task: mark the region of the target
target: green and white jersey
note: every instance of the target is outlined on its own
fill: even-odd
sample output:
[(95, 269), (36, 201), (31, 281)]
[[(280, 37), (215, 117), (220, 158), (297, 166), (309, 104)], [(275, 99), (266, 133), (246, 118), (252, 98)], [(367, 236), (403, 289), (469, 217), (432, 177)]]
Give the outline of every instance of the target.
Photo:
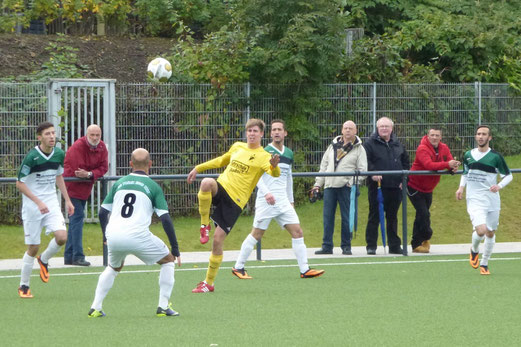
[[(64, 157), (65, 157), (64, 151), (55, 146), (50, 154), (43, 153), (37, 145), (29, 151), (22, 163), (18, 172), (18, 181), (25, 183), (32, 193), (46, 204), (58, 202), (56, 191), (56, 176), (63, 174)], [(39, 209), (33, 201), (23, 194), (23, 198), (22, 218), (26, 219), (33, 212), (40, 216)]]
[(124, 177), (123, 177), (116, 182), (103, 202), (102, 207), (109, 211), (112, 211), (106, 230), (107, 237), (120, 233), (132, 237), (138, 237), (141, 235), (146, 235), (150, 233), (149, 228), (154, 211), (159, 216), (168, 213), (168, 206), (161, 187), (144, 173), (134, 172)]
[(283, 147), (282, 151), (278, 150), (272, 143), (265, 147), (266, 151), (272, 154), (278, 154), (280, 157), (279, 165), (281, 172), (279, 177), (274, 177), (265, 173), (262, 176), (257, 185), (258, 190), (257, 195), (256, 204), (262, 203), (266, 203), (264, 196), (268, 193), (270, 193), (274, 196), (277, 203), (286, 200), (290, 203), (294, 203), (293, 188), (292, 168), (294, 157), (292, 150), (284, 146)]
[[(465, 153), (463, 161), (464, 169), (460, 184), (460, 186), (467, 186), (466, 196), (467, 200), (472, 200), (472, 204), (478, 205), (482, 207), (487, 207), (489, 211), (495, 211), (500, 209), (500, 199), (499, 192), (491, 192), (490, 188), (497, 183), (497, 177), (498, 173), (502, 178), (512, 175), (503, 157), (497, 152), (490, 149), (486, 152), (481, 152), (476, 148)], [(506, 182), (502, 182), (504, 187), (510, 180)]]

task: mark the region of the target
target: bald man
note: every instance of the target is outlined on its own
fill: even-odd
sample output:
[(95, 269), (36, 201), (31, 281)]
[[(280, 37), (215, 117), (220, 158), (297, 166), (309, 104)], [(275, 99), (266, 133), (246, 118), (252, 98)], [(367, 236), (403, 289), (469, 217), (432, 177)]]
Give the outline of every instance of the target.
[[(324, 187), (323, 228), (323, 239), (322, 248), (316, 251), (315, 254), (333, 254), (333, 237), (335, 221), (335, 213), (338, 205), (340, 206), (341, 222), (341, 249), (343, 255), (351, 255), (351, 234), (349, 228), (349, 216), (351, 187), (354, 183), (354, 178), (349, 176), (331, 176), (323, 177), (317, 177), (313, 189), (318, 192), (320, 188)], [(335, 137), (323, 155), (319, 172), (336, 172), (367, 171), (367, 161), (365, 149), (362, 145), (362, 141), (357, 135), (357, 129), (356, 124), (352, 121), (348, 120), (343, 124), (342, 131), (342, 135)]]
[[(181, 267), (181, 262), (178, 244), (173, 224), (168, 212), (168, 207), (161, 187), (154, 181), (148, 177), (149, 171), (152, 164), (148, 151), (140, 147), (133, 151), (130, 163), (132, 173), (118, 180), (114, 185), (102, 204), (99, 214), (101, 227), (108, 250), (108, 265), (100, 276), (97, 286), (94, 300), (88, 313), (89, 317), (99, 318), (105, 316), (102, 307), (102, 303), (112, 286), (117, 275), (123, 267), (126, 255), (132, 254), (148, 265), (156, 263), (161, 265), (159, 276), (159, 302), (156, 312), (156, 316), (178, 316), (177, 312), (173, 310), (169, 301), (174, 284), (174, 278), (175, 260)], [(149, 229), (154, 211), (160, 219), (171, 246), (171, 251), (161, 239), (151, 233)]]
[(84, 181), (67, 181), (66, 185), (68, 193), (75, 208), (75, 212), (69, 219), (69, 225), (68, 236), (64, 254), (64, 265), (90, 266), (90, 262), (86, 261), (83, 249), (82, 234), (83, 234), (84, 212), (86, 203), (91, 194), (92, 188), (97, 178), (102, 177), (108, 170), (108, 152), (104, 142), (101, 139), (101, 129), (97, 124), (92, 124), (87, 128), (86, 135), (78, 139), (74, 143), (67, 151), (64, 163), (64, 177), (75, 177), (82, 178)]

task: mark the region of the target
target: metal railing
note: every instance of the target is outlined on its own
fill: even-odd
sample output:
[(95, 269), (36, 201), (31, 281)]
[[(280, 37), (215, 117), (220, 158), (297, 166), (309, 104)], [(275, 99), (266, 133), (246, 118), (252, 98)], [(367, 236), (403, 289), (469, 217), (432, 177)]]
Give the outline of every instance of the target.
[[(400, 170), (385, 170), (383, 171), (361, 171), (339, 172), (295, 172), (291, 175), (295, 177), (325, 177), (348, 176), (370, 176), (379, 175), (383, 176), (388, 175), (401, 176), (402, 180), (402, 187), (407, 187), (407, 177), (413, 175), (459, 175), (464, 172), (460, 170), (453, 173), (446, 171), (422, 171)], [(407, 190), (402, 188), (402, 247), (404, 256), (408, 256), (407, 244), (408, 235), (407, 224)], [(149, 177), (155, 181), (174, 180), (186, 180), (188, 175), (182, 174), (176, 174), (172, 175), (150, 175)], [(107, 183), (117, 180), (124, 176), (105, 176), (100, 178), (102, 195), (103, 199), (107, 192)], [(197, 174), (197, 180), (205, 178), (217, 178), (220, 174)], [(11, 183), (16, 182), (16, 178), (12, 177), (6, 178), (0, 177), (0, 183)], [(257, 245), (257, 260), (262, 260), (262, 251), (261, 240)], [(104, 252), (103, 257), (105, 267), (107, 264), (107, 257), (106, 248), (105, 244), (103, 248)], [(70, 181), (81, 181), (81, 179), (68, 177), (64, 179)], [(521, 173), (521, 168), (509, 170), (513, 173)]]

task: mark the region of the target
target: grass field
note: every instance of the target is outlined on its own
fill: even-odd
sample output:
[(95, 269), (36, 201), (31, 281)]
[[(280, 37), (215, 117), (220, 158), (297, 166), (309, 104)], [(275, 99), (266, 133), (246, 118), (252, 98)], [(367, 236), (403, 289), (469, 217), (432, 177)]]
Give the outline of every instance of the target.
[[(437, 244), (463, 243), (470, 242), (470, 236), (472, 228), (466, 209), (466, 201), (456, 201), (455, 192), (459, 184), (460, 176), (452, 176), (444, 175), (434, 193), (431, 214), (432, 227), (434, 231), (432, 243)], [(518, 198), (521, 194), (521, 174), (514, 174), (514, 180), (501, 192), (502, 208), (497, 238), (497, 242), (521, 241), (518, 224)], [(305, 240), (308, 247), (320, 247), (322, 242), (322, 200), (313, 204), (305, 202), (298, 205), (297, 210), (304, 232)], [(174, 216), (174, 223), (180, 246), (181, 252), (196, 251), (209, 251), (210, 243), (202, 246), (199, 242), (198, 229), (200, 225), (199, 218), (182, 217)], [(25, 250), (22, 225), (1, 225), (0, 259), (21, 258)], [(225, 250), (231, 250), (239, 249), (246, 235), (251, 231), (253, 216), (242, 215), (225, 242)], [(84, 232), (84, 249), (87, 256), (102, 254), (102, 239), (99, 224), (86, 224)], [(277, 224), (272, 222), (262, 242), (262, 248), (291, 248), (291, 240), (286, 231), (281, 231)], [(367, 194), (367, 189), (362, 187), (359, 199), (359, 214), (358, 233), (352, 242), (353, 246), (365, 246), (365, 230), (368, 209)], [(408, 200), (408, 241), (410, 242), (415, 211)], [(340, 241), (340, 215), (337, 211), (334, 238), (335, 246), (339, 247)], [(508, 165), (512, 168), (521, 168), (521, 155), (506, 158)], [(165, 241), (167, 240), (160, 223), (152, 225), (151, 230)], [(402, 232), (402, 213), (401, 208), (398, 214), (400, 237)], [(51, 238), (42, 234), (42, 248), (46, 246)], [(64, 252), (60, 251), (59, 256)]]
[(37, 345), (68, 346), (72, 345), (145, 346), (173, 345), (178, 346), (444, 346), (484, 345), (505, 346), (517, 345), (521, 338), (521, 318), (517, 302), (521, 285), (521, 254), (497, 254), (490, 262), (491, 276), (483, 276), (469, 266), (466, 256), (391, 257), (324, 259), (316, 260), (312, 266), (327, 270), (321, 278), (299, 279), (295, 261), (250, 262), (248, 269), (254, 280), (239, 280), (230, 274), (231, 263), (224, 263), (218, 276), (214, 294), (192, 294), (191, 290), (204, 276), (206, 264), (186, 264), (176, 270), (176, 281), (172, 301), (180, 317), (156, 317), (158, 267), (130, 266), (123, 270), (105, 301), (103, 309), (108, 315), (103, 318), (88, 318), (87, 313), (92, 301), (100, 268), (78, 269), (53, 269), (49, 284), (42, 284), (36, 272), (30, 281), (35, 299), (18, 299), (16, 291), (19, 281), (19, 271), (0, 271), (1, 306), (4, 310), (0, 318), (0, 340), (4, 346), (28, 346)]

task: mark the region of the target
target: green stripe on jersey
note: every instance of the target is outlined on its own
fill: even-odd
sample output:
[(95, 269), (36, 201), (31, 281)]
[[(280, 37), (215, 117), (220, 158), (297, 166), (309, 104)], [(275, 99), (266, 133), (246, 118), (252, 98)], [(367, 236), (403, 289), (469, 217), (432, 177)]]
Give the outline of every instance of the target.
[(287, 165), (291, 166), (294, 160), (294, 155), (292, 150), (285, 146), (284, 145), (284, 149), (282, 153), (277, 149), (270, 144), (265, 147), (266, 151), (272, 154), (279, 154), (280, 156), (280, 163), (289, 164)]
[(511, 173), (502, 155), (497, 152), (491, 149), (484, 157), (479, 160), (475, 160), (473, 156), (471, 155), (471, 151), (467, 151), (464, 156), (464, 174), (468, 173), (470, 169), (471, 170), (477, 170), (489, 173), (494, 173), (498, 172), (503, 175), (507, 175)]
[(160, 186), (148, 176), (139, 174), (132, 173), (132, 174), (123, 177), (116, 182), (103, 202), (103, 204), (110, 205), (113, 203), (114, 195), (120, 190), (133, 190), (142, 192), (150, 199), (154, 208), (168, 211), (168, 206), (164, 197), (164, 194)]
[(57, 171), (60, 167), (63, 167), (64, 159), (65, 155), (64, 151), (59, 148), (54, 147), (52, 152), (47, 156), (36, 147), (33, 147), (29, 152), (24, 159), (22, 163), (18, 172), (18, 180), (20, 180), (28, 175), (46, 171), (51, 170)]

